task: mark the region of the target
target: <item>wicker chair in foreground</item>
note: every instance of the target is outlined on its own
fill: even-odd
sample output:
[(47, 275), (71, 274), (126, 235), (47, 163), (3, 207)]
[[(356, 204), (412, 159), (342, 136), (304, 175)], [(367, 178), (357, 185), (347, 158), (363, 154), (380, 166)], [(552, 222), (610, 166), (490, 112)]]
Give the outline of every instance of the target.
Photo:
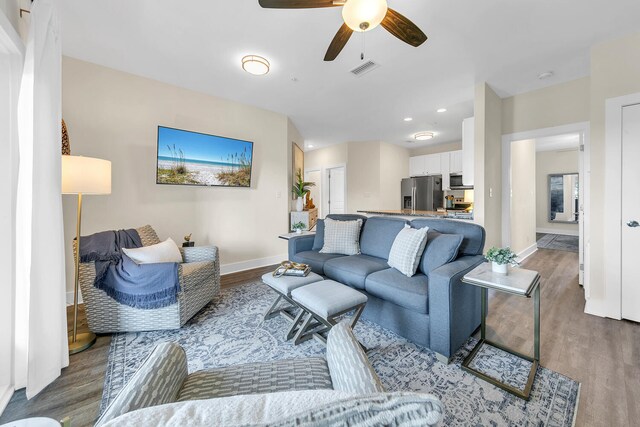
[[(177, 304), (157, 309), (139, 309), (121, 304), (109, 296), (103, 291), (94, 287), (95, 271), (94, 262), (80, 263), (79, 280), (89, 328), (94, 333), (132, 332), (171, 329), (178, 329), (207, 304), (220, 292), (220, 270), (218, 248), (214, 246), (190, 247), (180, 248), (184, 263), (180, 264), (178, 270), (180, 285)], [(140, 236), (143, 246), (147, 246), (160, 243), (158, 236), (150, 225), (136, 229)]]

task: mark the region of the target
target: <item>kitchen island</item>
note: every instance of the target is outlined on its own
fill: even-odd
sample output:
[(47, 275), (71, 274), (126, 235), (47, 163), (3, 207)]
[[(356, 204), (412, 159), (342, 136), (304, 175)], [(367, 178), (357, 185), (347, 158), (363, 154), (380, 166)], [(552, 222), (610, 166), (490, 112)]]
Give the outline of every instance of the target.
[(441, 218), (461, 220), (469, 221), (473, 221), (473, 213), (458, 210), (454, 211), (428, 211), (418, 210), (403, 209), (399, 210), (357, 210), (358, 213), (369, 215), (395, 216), (408, 219), (423, 218)]

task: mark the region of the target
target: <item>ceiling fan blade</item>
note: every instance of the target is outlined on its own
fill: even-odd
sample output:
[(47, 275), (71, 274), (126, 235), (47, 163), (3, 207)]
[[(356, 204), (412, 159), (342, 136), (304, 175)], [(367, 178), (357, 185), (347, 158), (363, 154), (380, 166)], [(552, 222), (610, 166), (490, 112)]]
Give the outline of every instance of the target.
[(324, 61), (333, 61), (340, 53), (350, 38), (353, 32), (347, 25), (346, 23), (342, 25), (333, 39), (329, 47), (325, 56)]
[(334, 4), (334, 0), (259, 0), (259, 5), (263, 8), (288, 9), (322, 8), (327, 7), (336, 7), (341, 5), (339, 4)]
[(410, 20), (399, 13), (390, 8), (389, 8), (386, 15), (381, 24), (386, 30), (401, 40), (415, 47), (419, 46), (427, 40), (427, 36)]

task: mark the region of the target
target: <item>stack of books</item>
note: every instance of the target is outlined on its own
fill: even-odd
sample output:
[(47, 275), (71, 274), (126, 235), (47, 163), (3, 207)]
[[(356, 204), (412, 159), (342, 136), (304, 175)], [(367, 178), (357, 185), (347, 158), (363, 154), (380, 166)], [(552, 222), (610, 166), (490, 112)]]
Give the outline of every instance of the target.
[(308, 265), (304, 264), (292, 263), (288, 265), (282, 265), (278, 267), (275, 271), (273, 275), (276, 277), (284, 276), (288, 276), (303, 277), (308, 275), (311, 270)]

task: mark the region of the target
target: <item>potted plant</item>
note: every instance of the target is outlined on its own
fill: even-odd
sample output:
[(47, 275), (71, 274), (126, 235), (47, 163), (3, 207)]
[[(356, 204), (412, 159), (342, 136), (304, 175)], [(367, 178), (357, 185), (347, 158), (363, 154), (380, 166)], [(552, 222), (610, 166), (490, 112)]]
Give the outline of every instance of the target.
[(306, 224), (300, 221), (296, 223), (291, 226), (292, 230), (296, 232), (297, 234), (301, 234), (301, 233), (305, 228), (306, 230)]
[(503, 274), (507, 274), (508, 270), (508, 265), (518, 266), (519, 265), (516, 260), (517, 255), (508, 248), (501, 248), (491, 247), (487, 253), (486, 258), (488, 261), (492, 262), (492, 271)]
[(292, 189), (292, 193), (297, 197), (296, 204), (296, 211), (300, 212), (303, 211), (304, 205), (304, 198), (306, 194), (310, 192), (310, 187), (315, 186), (315, 182), (305, 182), (303, 178), (301, 169), (298, 169), (296, 176), (296, 181), (293, 185)]

